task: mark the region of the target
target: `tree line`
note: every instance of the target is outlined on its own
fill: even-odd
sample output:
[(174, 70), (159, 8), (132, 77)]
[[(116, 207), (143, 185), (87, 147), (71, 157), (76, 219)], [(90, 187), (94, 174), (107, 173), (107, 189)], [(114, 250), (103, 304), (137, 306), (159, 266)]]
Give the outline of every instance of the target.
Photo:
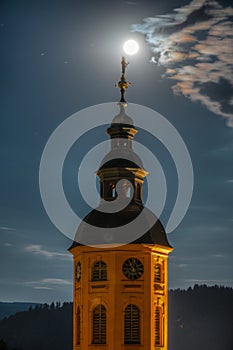
[[(185, 290), (176, 289), (169, 292), (169, 349), (174, 350), (194, 350), (208, 348), (212, 350), (233, 350), (233, 289), (221, 286), (208, 287), (205, 285), (196, 285)], [(72, 350), (72, 303), (58, 303), (38, 305), (34, 307), (30, 307), (28, 311), (19, 312), (0, 321), (0, 350), (49, 350), (53, 349), (60, 350)]]

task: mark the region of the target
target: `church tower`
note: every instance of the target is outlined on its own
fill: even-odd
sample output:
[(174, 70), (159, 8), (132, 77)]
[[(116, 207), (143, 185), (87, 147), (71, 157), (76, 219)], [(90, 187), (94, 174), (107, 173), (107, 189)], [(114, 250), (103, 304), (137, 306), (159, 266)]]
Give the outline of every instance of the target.
[[(107, 131), (111, 139), (111, 150), (104, 158), (97, 172), (100, 182), (100, 205), (86, 216), (77, 231), (75, 240), (69, 250), (73, 254), (74, 266), (73, 340), (73, 350), (130, 350), (168, 350), (168, 254), (173, 250), (168, 242), (165, 231), (160, 221), (147, 209), (143, 206), (142, 197), (142, 190), (144, 179), (148, 173), (143, 168), (143, 163), (133, 149), (133, 140), (137, 131), (131, 117), (127, 116), (125, 109), (127, 105), (124, 96), (125, 91), (129, 84), (125, 79), (125, 69), (128, 63), (122, 58), (122, 77), (117, 85), (121, 91), (121, 100), (119, 104), (119, 114), (113, 118), (112, 122)], [(121, 235), (121, 229), (132, 222), (141, 215), (141, 224), (145, 227), (152, 216), (155, 220), (152, 227), (147, 230), (142, 230), (142, 234), (127, 242), (123, 242), (125, 234)], [(87, 237), (87, 245), (80, 244), (81, 238)], [(120, 210), (114, 210), (114, 203), (118, 203)], [(113, 210), (105, 210), (113, 206)], [(122, 207), (122, 203), (128, 204)], [(101, 229), (105, 232), (101, 235)]]

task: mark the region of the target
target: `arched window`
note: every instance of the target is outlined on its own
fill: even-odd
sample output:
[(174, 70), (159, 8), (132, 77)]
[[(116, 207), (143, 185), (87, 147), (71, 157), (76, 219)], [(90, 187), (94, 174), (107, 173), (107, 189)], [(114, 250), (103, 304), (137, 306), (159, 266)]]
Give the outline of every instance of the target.
[(116, 192), (115, 183), (111, 182), (109, 182), (109, 185), (111, 193), (111, 197), (114, 198), (116, 197)]
[(154, 277), (154, 281), (157, 282), (162, 282), (162, 271), (161, 264), (157, 262), (155, 264)]
[(106, 281), (107, 279), (107, 267), (106, 263), (101, 260), (96, 262), (95, 262), (92, 268), (92, 281)]
[(163, 332), (162, 315), (162, 311), (161, 307), (157, 306), (156, 305), (155, 312), (155, 345), (157, 346), (161, 346), (163, 342)]
[(122, 180), (119, 188), (119, 195), (124, 197), (130, 198), (131, 196), (131, 190), (132, 184), (130, 184), (129, 180)]
[(130, 198), (131, 194), (131, 188), (129, 187), (126, 192), (126, 197), (129, 198)]
[(103, 305), (99, 304), (94, 308), (92, 318), (92, 344), (106, 344), (106, 309)]
[(140, 344), (140, 311), (138, 307), (132, 304), (130, 304), (125, 308), (124, 315), (124, 344)]
[(141, 188), (140, 184), (137, 184), (136, 187), (136, 198), (139, 200), (141, 200)]
[(77, 330), (76, 337), (76, 344), (79, 345), (80, 345), (80, 310), (79, 305), (77, 309), (76, 320), (76, 332)]

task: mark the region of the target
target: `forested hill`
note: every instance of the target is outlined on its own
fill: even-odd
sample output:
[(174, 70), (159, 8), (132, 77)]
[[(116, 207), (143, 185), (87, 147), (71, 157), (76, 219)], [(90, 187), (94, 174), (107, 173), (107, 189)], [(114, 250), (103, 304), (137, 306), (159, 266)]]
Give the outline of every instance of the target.
[(233, 289), (229, 288), (216, 286), (212, 287), (201, 286), (195, 285), (193, 289), (191, 288), (185, 291), (179, 290), (169, 291), (169, 350), (200, 350), (204, 349), (217, 350), (233, 350)]
[[(197, 285), (185, 291), (181, 290), (169, 291), (169, 350), (195, 350), (199, 349), (224, 350), (233, 350), (233, 289), (224, 287), (209, 287)], [(56, 304), (52, 303), (51, 305), (45, 304), (31, 308), (27, 311), (23, 312), (19, 312), (12, 316), (0, 321), (0, 350), (49, 350), (53, 349), (60, 350), (72, 350), (72, 303)]]
[(31, 308), (27, 311), (19, 312), (14, 315), (0, 321), (0, 341), (0, 350), (16, 349), (19, 350), (49, 350), (53, 349), (60, 350), (72, 350), (72, 303), (63, 303), (62, 307), (60, 303), (52, 304), (50, 305), (46, 304), (38, 305), (34, 308)]
[(9, 317), (9, 316), (14, 314), (17, 312), (28, 310), (31, 307), (35, 308), (34, 307), (39, 304), (38, 303), (34, 303), (18, 302), (0, 302), (0, 320), (4, 318), (5, 317)]

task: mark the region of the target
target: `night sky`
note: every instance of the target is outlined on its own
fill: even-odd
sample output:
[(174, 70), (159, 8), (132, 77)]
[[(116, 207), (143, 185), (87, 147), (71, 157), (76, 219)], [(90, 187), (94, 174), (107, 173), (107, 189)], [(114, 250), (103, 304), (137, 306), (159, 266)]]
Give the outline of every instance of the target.
[[(166, 117), (180, 133), (189, 151), (192, 160), (194, 173), (194, 189), (191, 203), (183, 222), (167, 237), (175, 251), (170, 255), (169, 288), (185, 288), (198, 284), (233, 286), (233, 126), (233, 11), (230, 1), (185, 1), (180, 0), (98, 1), (46, 0), (20, 1), (1, 1), (0, 9), (1, 77), (1, 161), (0, 186), (0, 301), (25, 301), (44, 302), (72, 300), (72, 259), (67, 250), (72, 242), (57, 230), (48, 217), (42, 203), (39, 187), (39, 169), (42, 152), (51, 133), (67, 118), (83, 108), (103, 103), (119, 101), (119, 93), (114, 86), (120, 77), (120, 63), (123, 42), (130, 38), (137, 40), (140, 46), (139, 54), (128, 58), (131, 63), (127, 69), (127, 77), (134, 85), (127, 90), (127, 101), (151, 108)], [(64, 165), (64, 189), (72, 208), (83, 216), (90, 210), (80, 196), (77, 186), (77, 169), (86, 152), (100, 142), (107, 140), (106, 125), (91, 131), (71, 148)], [(135, 139), (151, 149), (160, 160), (168, 181), (168, 198), (161, 220), (165, 225), (177, 193), (177, 177), (172, 161), (159, 142), (141, 129)]]

